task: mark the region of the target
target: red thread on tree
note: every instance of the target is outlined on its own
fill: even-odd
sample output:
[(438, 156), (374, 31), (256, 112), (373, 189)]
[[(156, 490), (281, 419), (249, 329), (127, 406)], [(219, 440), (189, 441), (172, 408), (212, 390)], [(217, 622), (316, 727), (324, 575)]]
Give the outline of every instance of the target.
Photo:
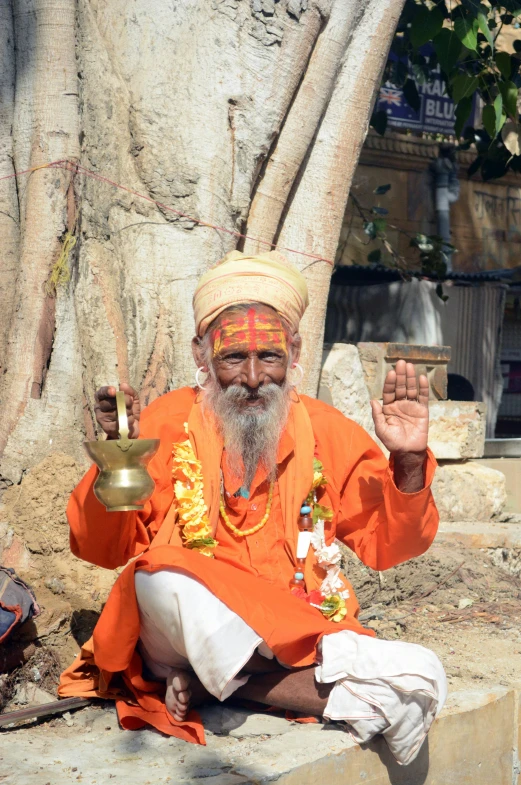
[(72, 172), (74, 178), (78, 173), (91, 177), (153, 204), (165, 210), (199, 225), (243, 239), (249, 239), (267, 246), (271, 249), (275, 248), (326, 263), (334, 267), (334, 261), (319, 255), (301, 251), (287, 247), (279, 246), (269, 241), (239, 232), (201, 220), (175, 209), (146, 195), (118, 183), (102, 175), (87, 169), (79, 164), (65, 160), (51, 162), (25, 170), (0, 177), (0, 181), (18, 177), (48, 168), (61, 168)]

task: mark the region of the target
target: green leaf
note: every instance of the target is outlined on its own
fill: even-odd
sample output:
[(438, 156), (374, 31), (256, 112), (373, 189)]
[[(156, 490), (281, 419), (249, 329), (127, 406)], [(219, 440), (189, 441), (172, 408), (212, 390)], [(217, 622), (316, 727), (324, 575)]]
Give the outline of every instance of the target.
[(477, 17), (479, 28), (487, 40), (492, 50), (494, 49), (494, 38), (489, 27), (488, 22), (488, 10), (484, 5), (480, 5), (480, 8), (478, 12)]
[(410, 30), (410, 39), (414, 48), (418, 48), (434, 38), (440, 31), (443, 25), (443, 13), (435, 6), (431, 11), (425, 6), (420, 6), (415, 9)]
[(506, 113), (508, 115), (516, 122), (518, 117), (517, 104), (518, 87), (512, 82), (508, 81), (506, 82), (499, 82), (498, 86), (503, 100), (503, 106)]
[(508, 80), (511, 75), (511, 59), (509, 54), (505, 52), (497, 52), (495, 56), (495, 61), (498, 68), (500, 72), (504, 79)]
[(367, 258), (367, 260), (371, 263), (379, 263), (381, 262), (382, 254), (381, 249), (377, 248), (379, 249), (375, 249), (368, 253)]
[(467, 171), (467, 175), (469, 178), (473, 176), (480, 168), (483, 162), (483, 156), (478, 156), (472, 163), (469, 167)]
[(385, 184), (377, 187), (373, 192), (377, 195), (383, 195), (387, 193), (391, 188), (391, 184)]
[(465, 124), (470, 115), (472, 107), (472, 97), (463, 97), (457, 105), (455, 111), (455, 136), (459, 138), (461, 135)]
[(506, 119), (506, 115), (503, 110), (503, 101), (501, 93), (499, 93), (494, 101), (495, 119), (495, 135), (498, 135)]
[(387, 227), (387, 222), (385, 218), (375, 218), (373, 222), (374, 223), (375, 231), (378, 233), (386, 232), (385, 231)]
[(403, 91), (405, 99), (409, 105), (414, 111), (419, 112), (421, 105), (421, 100), (415, 83), (412, 79), (408, 79), (405, 83), (403, 87)]
[(514, 16), (518, 16), (521, 15), (521, 4), (520, 0), (502, 0), (501, 5)]
[(459, 17), (454, 20), (454, 31), (464, 46), (471, 50), (475, 51), (477, 48), (477, 37), (479, 26), (478, 20)]
[(458, 74), (450, 82), (452, 89), (452, 97), (455, 103), (459, 103), (464, 98), (471, 97), (478, 87), (479, 81), (477, 77), (464, 74)]
[(480, 9), (480, 0), (461, 0), (462, 7), (466, 9), (472, 17), (476, 17)]
[(494, 106), (489, 104), (489, 105), (484, 106), (482, 114), (482, 121), (485, 128), (491, 139), (495, 138), (496, 119), (496, 115)]
[(373, 113), (371, 119), (370, 124), (379, 135), (384, 136), (387, 126), (388, 118), (387, 114), (385, 110), (380, 110)]
[(462, 45), (460, 40), (451, 29), (443, 28), (433, 41), (433, 45), (442, 70), (448, 76), (455, 66), (462, 49)]
[(313, 508), (312, 517), (313, 523), (315, 526), (317, 522), (320, 518), (325, 521), (332, 520), (333, 516), (332, 510), (319, 504), (315, 504)]

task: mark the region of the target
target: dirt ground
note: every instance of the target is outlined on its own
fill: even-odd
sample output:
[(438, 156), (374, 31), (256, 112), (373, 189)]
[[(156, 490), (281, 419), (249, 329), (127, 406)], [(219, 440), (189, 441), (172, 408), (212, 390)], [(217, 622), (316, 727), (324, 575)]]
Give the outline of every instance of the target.
[[(117, 575), (117, 571), (104, 570), (79, 560), (70, 553), (69, 530), (65, 512), (70, 493), (85, 471), (85, 466), (78, 466), (71, 457), (61, 454), (49, 456), (24, 477), (20, 485), (10, 487), (3, 492), (0, 502), (0, 564), (14, 568), (17, 574), (32, 587), (42, 612), (39, 616), (19, 629), (6, 648), (36, 650), (29, 662), (20, 674), (14, 672), (13, 677), (18, 682), (36, 668), (35, 674), (48, 671), (49, 653), (56, 663), (51, 669), (54, 678), (37, 679), (39, 685), (52, 693), (55, 689), (60, 669), (71, 663), (83, 642), (89, 638)], [(0, 708), (2, 703), (2, 684), (0, 675)]]
[[(353, 584), (361, 606), (361, 620), (384, 638), (405, 640), (429, 646), (439, 655), (446, 669), (452, 691), (488, 684), (509, 685), (518, 681), (521, 668), (521, 552), (501, 549), (481, 550), (435, 542), (427, 554), (383, 573), (377, 573), (365, 567), (349, 552), (345, 553), (344, 570)], [(0, 710), (18, 708), (13, 698), (20, 695), (20, 685), (33, 682), (50, 695), (54, 694), (60, 669), (71, 663), (81, 644), (89, 637), (117, 574), (81, 562), (70, 554), (65, 509), (69, 494), (84, 470), (66, 455), (51, 455), (27, 475), (20, 486), (13, 486), (4, 492), (0, 509), (0, 563), (14, 567), (20, 576), (32, 586), (42, 610), (41, 616), (20, 630), (13, 644), (19, 648), (31, 645), (29, 661), (6, 677), (0, 677)]]

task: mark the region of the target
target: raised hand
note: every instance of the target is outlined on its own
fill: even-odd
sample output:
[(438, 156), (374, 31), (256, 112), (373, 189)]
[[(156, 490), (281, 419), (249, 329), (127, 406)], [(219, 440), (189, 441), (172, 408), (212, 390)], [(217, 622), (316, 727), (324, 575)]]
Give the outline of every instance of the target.
[[(118, 423), (116, 401), (116, 388), (113, 386), (105, 386), (98, 389), (95, 395), (95, 410), (97, 422), (107, 435), (108, 439), (118, 439)], [(129, 385), (124, 383), (120, 385), (119, 389), (125, 392), (125, 398), (129, 429), (129, 438), (133, 439), (138, 438), (139, 434), (140, 404), (137, 392)]]
[(389, 371), (385, 380), (383, 392), (383, 405), (375, 400), (371, 401), (372, 411), (376, 434), (389, 451), (396, 454), (415, 454), (423, 456), (427, 447), (429, 416), (428, 404), (429, 392), (427, 376), (421, 375), (417, 381), (413, 364), (400, 359), (396, 364), (396, 370)]

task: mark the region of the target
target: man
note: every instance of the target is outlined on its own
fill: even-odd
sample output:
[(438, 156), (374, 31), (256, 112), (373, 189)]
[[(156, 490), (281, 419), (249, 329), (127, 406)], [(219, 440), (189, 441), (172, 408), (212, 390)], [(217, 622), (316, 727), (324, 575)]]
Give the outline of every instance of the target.
[[(417, 382), (412, 365), (400, 361), (386, 377), (382, 404), (372, 401), (376, 433), (391, 454), (389, 463), (364, 430), (329, 406), (299, 394), (295, 387), (301, 343), (298, 326), (309, 300), (303, 276), (276, 252), (252, 258), (233, 251), (201, 279), (194, 296), (196, 335), (193, 342), (197, 386), (162, 395), (140, 414), (138, 394), (124, 384), (131, 438), (160, 438), (160, 448), (148, 467), (155, 481), (155, 492), (142, 511), (107, 513), (92, 493), (97, 467), (92, 467), (72, 495), (68, 508), (72, 551), (81, 558), (112, 570), (132, 560), (116, 582), (90, 642), (62, 677), (60, 695), (96, 695), (116, 698), (121, 725), (130, 729), (149, 723), (162, 731), (192, 741), (205, 741), (194, 705), (210, 697), (224, 700), (231, 695), (303, 714), (342, 721), (360, 743), (382, 732), (398, 762), (407, 763), (414, 758), (446, 695), (444, 669), (432, 652), (412, 644), (378, 640), (356, 620), (359, 607), (349, 582), (340, 574), (337, 538), (346, 544), (372, 569), (383, 570), (425, 552), (436, 534), (438, 517), (429, 487), (436, 463), (427, 448), (429, 384), (424, 376)], [(97, 421), (109, 439), (117, 438), (115, 387), (103, 387), (96, 394)]]

